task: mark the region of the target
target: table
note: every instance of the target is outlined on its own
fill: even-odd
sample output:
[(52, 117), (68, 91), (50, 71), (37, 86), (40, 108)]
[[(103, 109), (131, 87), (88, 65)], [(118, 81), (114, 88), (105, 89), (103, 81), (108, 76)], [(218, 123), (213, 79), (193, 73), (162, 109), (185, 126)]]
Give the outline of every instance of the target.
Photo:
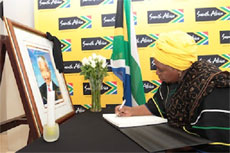
[[(176, 147), (181, 146), (185, 147), (190, 145), (190, 144), (194, 145), (194, 141), (187, 134), (176, 130), (171, 128), (166, 125), (155, 125), (142, 127), (138, 127), (127, 129), (119, 129), (110, 124), (103, 119), (102, 114), (114, 112), (114, 107), (107, 106), (107, 108), (102, 110), (103, 111), (99, 113), (95, 113), (88, 111), (81, 113), (77, 114), (60, 125), (60, 136), (58, 141), (52, 143), (48, 143), (43, 140), (43, 138), (36, 139), (35, 141), (18, 151), (18, 153), (31, 152), (133, 152), (153, 152), (149, 151), (156, 148), (158, 151), (163, 150), (169, 146), (173, 146), (174, 140), (178, 140)], [(139, 141), (142, 136), (152, 135), (151, 139), (156, 139), (152, 142), (156, 144), (150, 145), (146, 150), (146, 143), (148, 146), (149, 143), (145, 141)], [(156, 136), (159, 130), (167, 137), (161, 138), (158, 136)], [(165, 148), (159, 148), (160, 145), (156, 143), (162, 143), (164, 140), (164, 145), (161, 146)], [(171, 143), (163, 138), (169, 137), (171, 138)], [(186, 144), (183, 144), (183, 139), (187, 140)], [(151, 132), (146, 134), (145, 134), (147, 130)], [(205, 143), (199, 140), (198, 143)], [(166, 142), (170, 144), (165, 146)], [(140, 131), (140, 135), (136, 134)], [(168, 149), (174, 149), (173, 147)], [(178, 136), (178, 131), (180, 134)], [(176, 137), (175, 134), (175, 130), (176, 132)], [(157, 148), (153, 146), (159, 147)]]
[(95, 113), (88, 111), (81, 113), (75, 115), (60, 125), (60, 136), (58, 140), (53, 143), (49, 143), (45, 142), (42, 138), (37, 139), (30, 144), (18, 151), (18, 153), (31, 152), (146, 152), (145, 150), (118, 130), (108, 123), (102, 118), (102, 114), (111, 112), (112, 108), (103, 109), (101, 113)]

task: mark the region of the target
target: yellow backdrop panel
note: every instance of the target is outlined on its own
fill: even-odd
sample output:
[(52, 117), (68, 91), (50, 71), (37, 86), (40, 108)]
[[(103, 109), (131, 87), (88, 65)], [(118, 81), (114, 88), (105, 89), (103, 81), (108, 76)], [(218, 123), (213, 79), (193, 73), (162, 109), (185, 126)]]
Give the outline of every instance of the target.
[[(230, 0), (202, 0), (198, 1), (190, 0), (133, 0), (132, 5), (136, 31), (139, 55), (146, 98), (147, 100), (152, 97), (161, 83), (155, 73), (155, 69), (152, 55), (152, 51), (159, 34), (163, 32), (180, 29), (191, 35), (196, 41), (198, 45), (199, 60), (204, 59), (217, 65), (222, 70), (230, 70)], [(58, 0), (54, 1), (44, 0), (35, 0), (34, 12), (35, 20), (35, 28), (44, 32), (49, 32), (53, 35), (57, 36), (62, 42), (62, 51), (64, 60), (65, 76), (68, 88), (74, 105), (86, 105), (91, 103), (91, 98), (89, 84), (88, 80), (84, 80), (83, 76), (79, 75), (82, 58), (90, 56), (93, 53), (99, 54), (107, 58), (109, 63), (113, 45), (114, 25), (117, 0), (99, 0), (95, 1), (75, 0)], [(123, 91), (122, 82), (110, 71), (108, 76), (103, 80), (102, 94), (101, 98), (103, 107), (107, 104), (120, 104), (122, 101)]]

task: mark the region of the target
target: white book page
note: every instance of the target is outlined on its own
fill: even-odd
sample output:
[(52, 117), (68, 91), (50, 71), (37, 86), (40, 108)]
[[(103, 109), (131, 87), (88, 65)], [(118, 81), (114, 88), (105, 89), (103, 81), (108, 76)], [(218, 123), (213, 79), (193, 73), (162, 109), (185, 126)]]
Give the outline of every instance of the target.
[(167, 122), (167, 119), (162, 118), (157, 116), (152, 115), (144, 116), (139, 116), (123, 117), (119, 117), (115, 114), (103, 114), (103, 118), (105, 119), (116, 126), (121, 128), (124, 127), (131, 127), (140, 126), (151, 125), (165, 123)]

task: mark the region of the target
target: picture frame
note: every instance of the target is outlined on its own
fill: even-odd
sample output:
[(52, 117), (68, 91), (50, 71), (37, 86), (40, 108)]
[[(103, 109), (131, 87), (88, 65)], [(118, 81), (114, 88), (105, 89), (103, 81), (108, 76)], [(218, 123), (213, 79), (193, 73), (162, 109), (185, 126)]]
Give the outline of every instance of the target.
[[(53, 49), (53, 42), (46, 38), (46, 34), (5, 17), (4, 18), (5, 24), (9, 37), (12, 49), (12, 51), (8, 52), (10, 60), (14, 73), (23, 105), (29, 126), (31, 131), (32, 129), (33, 138), (37, 138), (41, 136), (43, 132), (43, 127), (47, 122), (47, 103), (46, 98), (48, 83), (55, 92), (55, 118), (57, 123), (61, 123), (69, 118), (75, 114), (73, 105), (69, 94), (64, 75), (57, 70), (55, 65), (54, 58), (52, 53)], [(46, 64), (45, 69), (42, 66), (42, 62)]]

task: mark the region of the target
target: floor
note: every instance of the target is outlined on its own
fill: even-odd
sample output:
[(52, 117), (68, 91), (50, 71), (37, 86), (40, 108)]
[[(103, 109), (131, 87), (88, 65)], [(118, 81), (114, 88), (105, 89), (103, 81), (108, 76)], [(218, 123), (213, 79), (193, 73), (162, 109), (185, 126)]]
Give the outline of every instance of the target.
[(0, 153), (14, 153), (19, 150), (25, 146), (26, 146), (27, 142), (28, 135), (29, 129), (28, 125), (21, 125), (19, 126), (2, 133), (0, 133)]

